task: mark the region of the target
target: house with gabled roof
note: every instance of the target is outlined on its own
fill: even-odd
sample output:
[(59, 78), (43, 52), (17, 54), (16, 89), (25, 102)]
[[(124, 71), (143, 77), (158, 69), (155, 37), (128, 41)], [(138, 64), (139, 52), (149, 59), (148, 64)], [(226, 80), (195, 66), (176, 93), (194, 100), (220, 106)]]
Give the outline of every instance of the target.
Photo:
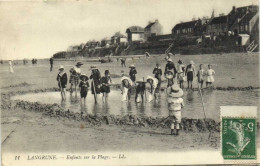
[(206, 30), (207, 34), (211, 36), (211, 39), (215, 39), (217, 37), (215, 36), (223, 35), (227, 35), (228, 31), (228, 17), (225, 15), (220, 15), (222, 16), (212, 18), (210, 22), (207, 25), (207, 26)]
[(143, 41), (144, 39), (144, 28), (143, 28), (139, 26), (132, 26), (126, 29), (127, 36), (127, 40), (128, 42), (137, 41)]
[(162, 26), (157, 19), (153, 22), (149, 22), (147, 26), (145, 27), (144, 32), (144, 39), (147, 41), (148, 38), (152, 36), (162, 35), (162, 28), (163, 28)]

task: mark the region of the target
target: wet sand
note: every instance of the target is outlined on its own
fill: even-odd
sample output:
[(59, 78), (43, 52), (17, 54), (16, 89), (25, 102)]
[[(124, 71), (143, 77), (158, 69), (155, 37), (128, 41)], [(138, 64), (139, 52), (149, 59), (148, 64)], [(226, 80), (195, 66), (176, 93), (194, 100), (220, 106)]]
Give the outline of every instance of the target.
[[(29, 152), (36, 151), (75, 152), (82, 151), (121, 150), (132, 151), (139, 150), (170, 151), (190, 149), (198, 150), (203, 149), (215, 150), (219, 149), (219, 132), (212, 138), (208, 139), (209, 132), (188, 132), (182, 131), (178, 137), (170, 136), (168, 128), (147, 128), (128, 125), (118, 126), (112, 125), (90, 126), (84, 122), (61, 118), (61, 119), (44, 115), (42, 113), (25, 110), (19, 108), (15, 109), (1, 108), (2, 141), (6, 140), (2, 145), (2, 152), (13, 151), (25, 151)], [(176, 56), (172, 59), (176, 61), (181, 58), (187, 64), (189, 60), (193, 60), (198, 70), (199, 63), (207, 64), (211, 63), (216, 73), (215, 80), (216, 78), (215, 86), (224, 87), (246, 87), (250, 86), (255, 87), (259, 87), (259, 56), (255, 53), (253, 54), (234, 54), (212, 55), (198, 55)], [(14, 66), (15, 73), (9, 74), (7, 65), (0, 65), (0, 81), (1, 93), (6, 93), (18, 91), (25, 91), (57, 87), (56, 77), (59, 65), (64, 64), (67, 71), (75, 63), (71, 62), (54, 62), (54, 71), (49, 73), (49, 64), (47, 60), (34, 66), (30, 65), (20, 65)], [(154, 60), (160, 61), (163, 68), (165, 63), (163, 57), (159, 58), (138, 60), (127, 60), (127, 66), (135, 62), (139, 74), (137, 78), (145, 77), (151, 73), (155, 63)], [(104, 70), (108, 68), (112, 74), (119, 75), (123, 69), (127, 74), (129, 70), (128, 68), (121, 69), (120, 62), (115, 62), (108, 64), (97, 64), (103, 74)], [(90, 64), (86, 64), (82, 66), (83, 73), (90, 74), (89, 68)], [(115, 78), (112, 83), (118, 83), (120, 78)], [(7, 134), (9, 137), (5, 140)]]

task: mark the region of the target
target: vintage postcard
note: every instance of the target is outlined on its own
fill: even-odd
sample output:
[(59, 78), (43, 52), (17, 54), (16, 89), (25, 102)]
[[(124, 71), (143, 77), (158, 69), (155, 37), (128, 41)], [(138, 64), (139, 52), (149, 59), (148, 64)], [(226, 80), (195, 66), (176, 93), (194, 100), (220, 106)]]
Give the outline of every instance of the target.
[(259, 2), (255, 0), (103, 0), (48, 0), (14, 1), (0, 0), (0, 62), (1, 124), (1, 164), (5, 166), (28, 165), (186, 165), (217, 164), (260, 164), (259, 119), (260, 96), (259, 75)]

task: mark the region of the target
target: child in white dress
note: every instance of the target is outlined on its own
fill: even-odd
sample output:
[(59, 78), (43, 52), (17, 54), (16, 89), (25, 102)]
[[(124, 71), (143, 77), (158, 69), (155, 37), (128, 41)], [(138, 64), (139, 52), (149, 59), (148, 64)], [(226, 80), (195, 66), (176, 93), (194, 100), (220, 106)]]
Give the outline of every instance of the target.
[(206, 87), (209, 87), (207, 86), (212, 85), (213, 81), (214, 83), (214, 78), (215, 72), (212, 68), (211, 70), (212, 65), (209, 64), (208, 67), (208, 69), (206, 73)]

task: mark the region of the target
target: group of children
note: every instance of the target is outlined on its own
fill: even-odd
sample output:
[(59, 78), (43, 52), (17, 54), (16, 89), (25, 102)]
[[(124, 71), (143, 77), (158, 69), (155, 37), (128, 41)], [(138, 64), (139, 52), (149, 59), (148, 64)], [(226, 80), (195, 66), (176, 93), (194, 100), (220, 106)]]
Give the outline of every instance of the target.
[[(70, 92), (73, 93), (73, 88), (77, 93), (77, 87), (81, 88), (80, 89), (81, 102), (85, 102), (88, 92), (89, 86), (90, 88), (89, 79), (92, 79), (91, 88), (92, 93), (94, 96), (96, 102), (96, 95), (102, 93), (103, 95), (102, 99), (104, 103), (105, 102), (110, 91), (109, 82), (112, 83), (112, 82), (109, 71), (107, 69), (105, 72), (105, 76), (101, 77), (99, 70), (95, 66), (91, 66), (91, 74), (89, 78), (86, 74), (81, 74), (81, 70), (80, 67), (84, 64), (80, 62), (78, 62), (74, 67), (70, 69), (70, 76), (69, 83), (71, 84), (70, 88)], [(66, 100), (66, 88), (68, 80), (68, 78), (63, 66), (60, 66), (58, 75), (57, 76), (58, 85), (61, 91), (62, 102)]]
[[(167, 95), (167, 100), (169, 112), (169, 116), (171, 119), (171, 135), (177, 135), (179, 134), (181, 119), (181, 109), (185, 106), (182, 98), (183, 94), (183, 83), (187, 78), (188, 84), (188, 88), (192, 88), (192, 84), (193, 78), (197, 77), (197, 80), (200, 85), (201, 89), (205, 80), (206, 80), (206, 87), (214, 82), (214, 77), (215, 71), (211, 67), (211, 65), (208, 65), (208, 71), (204, 71), (202, 63), (199, 70), (195, 76), (195, 63), (191, 60), (189, 65), (185, 66), (183, 62), (179, 59), (177, 69), (171, 59), (169, 58), (165, 68), (164, 74), (167, 80), (167, 87), (166, 91)], [(130, 69), (129, 76), (123, 74), (121, 80), (122, 101), (129, 101), (133, 88), (131, 87), (135, 87), (136, 93), (135, 98), (135, 102), (144, 102), (144, 94), (147, 99), (146, 93), (146, 89), (148, 85), (148, 101), (150, 102), (154, 99), (158, 99), (161, 86), (162, 78), (162, 70), (158, 62), (153, 70), (154, 77), (150, 76), (147, 77), (146, 80), (144, 78), (140, 80), (136, 81), (136, 77), (137, 71), (134, 65), (129, 66)], [(109, 71), (107, 69), (105, 72), (105, 76), (101, 78), (100, 72), (95, 66), (91, 66), (92, 71), (90, 77), (85, 74), (81, 74), (81, 68), (82, 63), (78, 62), (70, 71), (70, 82), (71, 84), (70, 91), (73, 92), (73, 87), (75, 87), (75, 91), (77, 91), (77, 86), (79, 86), (80, 90), (81, 99), (86, 99), (88, 92), (90, 86), (88, 80), (91, 79), (93, 80), (91, 84), (91, 90), (96, 100), (96, 95), (103, 92), (103, 102), (105, 102), (108, 94), (110, 93), (109, 83), (113, 83), (112, 82)], [(57, 77), (58, 84), (61, 90), (62, 101), (66, 99), (66, 95), (67, 75), (64, 71), (64, 67), (62, 65), (59, 69), (60, 71)], [(173, 79), (177, 77), (178, 82), (175, 82)]]
[(192, 83), (195, 77), (196, 79), (197, 77), (197, 82), (200, 83), (200, 88), (204, 87), (203, 86), (204, 81), (206, 81), (206, 87), (213, 84), (214, 80), (215, 71), (212, 69), (212, 65), (209, 64), (208, 66), (208, 70), (204, 70), (203, 65), (204, 64), (200, 64), (200, 69), (199, 69), (196, 74), (195, 65), (195, 64), (192, 60), (186, 67), (181, 59), (180, 61), (179, 59), (177, 69), (172, 61), (173, 60), (169, 58), (165, 68), (165, 76), (167, 80), (168, 84), (167, 87), (173, 85), (174, 80), (175, 79), (177, 74), (177, 80), (181, 89), (185, 88), (184, 87), (183, 83), (186, 81), (187, 81), (187, 88), (191, 88), (192, 90)]

